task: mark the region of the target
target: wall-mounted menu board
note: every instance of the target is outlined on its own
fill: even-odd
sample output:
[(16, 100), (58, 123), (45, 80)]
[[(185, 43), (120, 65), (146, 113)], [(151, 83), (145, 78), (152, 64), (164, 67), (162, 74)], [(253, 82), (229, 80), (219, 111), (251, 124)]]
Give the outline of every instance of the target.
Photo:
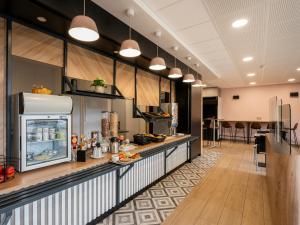
[(105, 80), (106, 83), (112, 85), (113, 83), (113, 59), (109, 58), (88, 50), (77, 46), (72, 44), (68, 44), (67, 76), (80, 79), (89, 80), (93, 80), (98, 77)]
[(116, 85), (119, 90), (120, 90), (124, 97), (129, 98), (134, 98), (135, 96), (135, 68), (126, 64), (118, 62), (117, 61), (116, 68)]
[(4, 67), (5, 63), (5, 59), (4, 55), (5, 51), (5, 21), (4, 19), (0, 17), (0, 128), (2, 131), (0, 135), (0, 155), (3, 155), (5, 151), (5, 117), (4, 119), (5, 113), (5, 69)]
[(159, 76), (154, 75), (143, 70), (139, 69), (137, 73), (137, 105), (146, 106), (159, 106)]
[(163, 78), (161, 78), (161, 92), (166, 92), (170, 93), (170, 80)]
[(63, 41), (38, 31), (19, 24), (14, 22), (13, 21), (12, 28), (12, 53), (13, 55), (33, 60), (53, 65), (63, 67)]

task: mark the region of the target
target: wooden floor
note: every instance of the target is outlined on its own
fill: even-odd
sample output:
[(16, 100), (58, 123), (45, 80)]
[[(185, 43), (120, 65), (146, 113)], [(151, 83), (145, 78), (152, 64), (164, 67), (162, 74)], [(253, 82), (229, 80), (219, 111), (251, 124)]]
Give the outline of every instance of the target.
[[(194, 188), (187, 197), (165, 221), (163, 225), (272, 225), (270, 214), (269, 202), (266, 187), (265, 171), (256, 171), (255, 166), (252, 160), (253, 154), (251, 145), (236, 143), (222, 142), (222, 148), (214, 148), (213, 151), (219, 151), (224, 153), (216, 165), (208, 174), (204, 181)], [(210, 151), (208, 148), (206, 151)]]

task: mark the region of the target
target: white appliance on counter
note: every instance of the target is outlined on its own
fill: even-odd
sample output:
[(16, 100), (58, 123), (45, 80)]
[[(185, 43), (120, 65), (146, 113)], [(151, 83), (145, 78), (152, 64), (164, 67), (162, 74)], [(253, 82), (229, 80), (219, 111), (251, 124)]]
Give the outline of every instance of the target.
[(22, 172), (64, 162), (71, 160), (71, 123), (72, 101), (71, 97), (65, 96), (50, 95), (26, 93), (21, 93), (17, 96), (16, 105), (16, 115), (14, 135), (14, 152), (13, 150), (14, 158), (18, 158), (16, 167), (18, 171)]

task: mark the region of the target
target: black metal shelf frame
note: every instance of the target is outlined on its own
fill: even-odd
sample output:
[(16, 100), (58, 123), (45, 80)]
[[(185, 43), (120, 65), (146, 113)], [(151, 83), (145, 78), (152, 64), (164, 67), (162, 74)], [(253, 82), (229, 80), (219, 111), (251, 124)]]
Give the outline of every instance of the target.
[[(154, 123), (160, 121), (171, 121), (172, 119), (171, 115), (170, 117), (162, 117), (154, 118), (156, 117), (150, 118), (145, 116), (143, 113), (138, 107), (134, 101), (133, 106), (133, 118), (141, 118), (145, 120), (145, 122), (152, 123)], [(159, 107), (158, 106), (158, 111), (161, 113), (165, 112)]]
[[(114, 99), (125, 99), (125, 98), (120, 91), (115, 85), (111, 85), (111, 93), (98, 93), (90, 91), (81, 90), (77, 90), (72, 83), (69, 78), (70, 77), (64, 76), (62, 78), (63, 80), (62, 85), (63, 83), (62, 93), (65, 94), (82, 96), (93, 97), (103, 98)], [(71, 78), (72, 80), (77, 81), (80, 79)], [(65, 87), (66, 85), (69, 89), (70, 90), (66, 90)]]

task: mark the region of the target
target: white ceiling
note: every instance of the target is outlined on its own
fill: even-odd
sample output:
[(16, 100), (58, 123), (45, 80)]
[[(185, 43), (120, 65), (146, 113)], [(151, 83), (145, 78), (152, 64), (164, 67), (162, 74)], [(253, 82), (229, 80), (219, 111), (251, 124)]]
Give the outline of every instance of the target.
[[(160, 42), (161, 47), (187, 63), (186, 56), (192, 56), (191, 64), (200, 63), (198, 70), (204, 77), (204, 81), (211, 85), (222, 87), (235, 87), (248, 86), (250, 81), (254, 81), (259, 85), (286, 83), (288, 78), (296, 78), (296, 82), (300, 82), (300, 72), (295, 71), (300, 65), (300, 0), (120, 0), (116, 1), (106, 0), (92, 0), (97, 4), (121, 20), (128, 24), (128, 19), (124, 12), (129, 7), (135, 9), (135, 16), (132, 23), (133, 28), (155, 43), (156, 39), (153, 33), (158, 30), (162, 31), (162, 36)], [(250, 21), (245, 27), (238, 29), (231, 28), (232, 21), (241, 18), (246, 18)], [(255, 59), (247, 63), (243, 62), (242, 58), (251, 55)], [(245, 75), (251, 72), (256, 73), (256, 76), (250, 78)], [(175, 45), (179, 46), (179, 50), (175, 52), (171, 49)]]

